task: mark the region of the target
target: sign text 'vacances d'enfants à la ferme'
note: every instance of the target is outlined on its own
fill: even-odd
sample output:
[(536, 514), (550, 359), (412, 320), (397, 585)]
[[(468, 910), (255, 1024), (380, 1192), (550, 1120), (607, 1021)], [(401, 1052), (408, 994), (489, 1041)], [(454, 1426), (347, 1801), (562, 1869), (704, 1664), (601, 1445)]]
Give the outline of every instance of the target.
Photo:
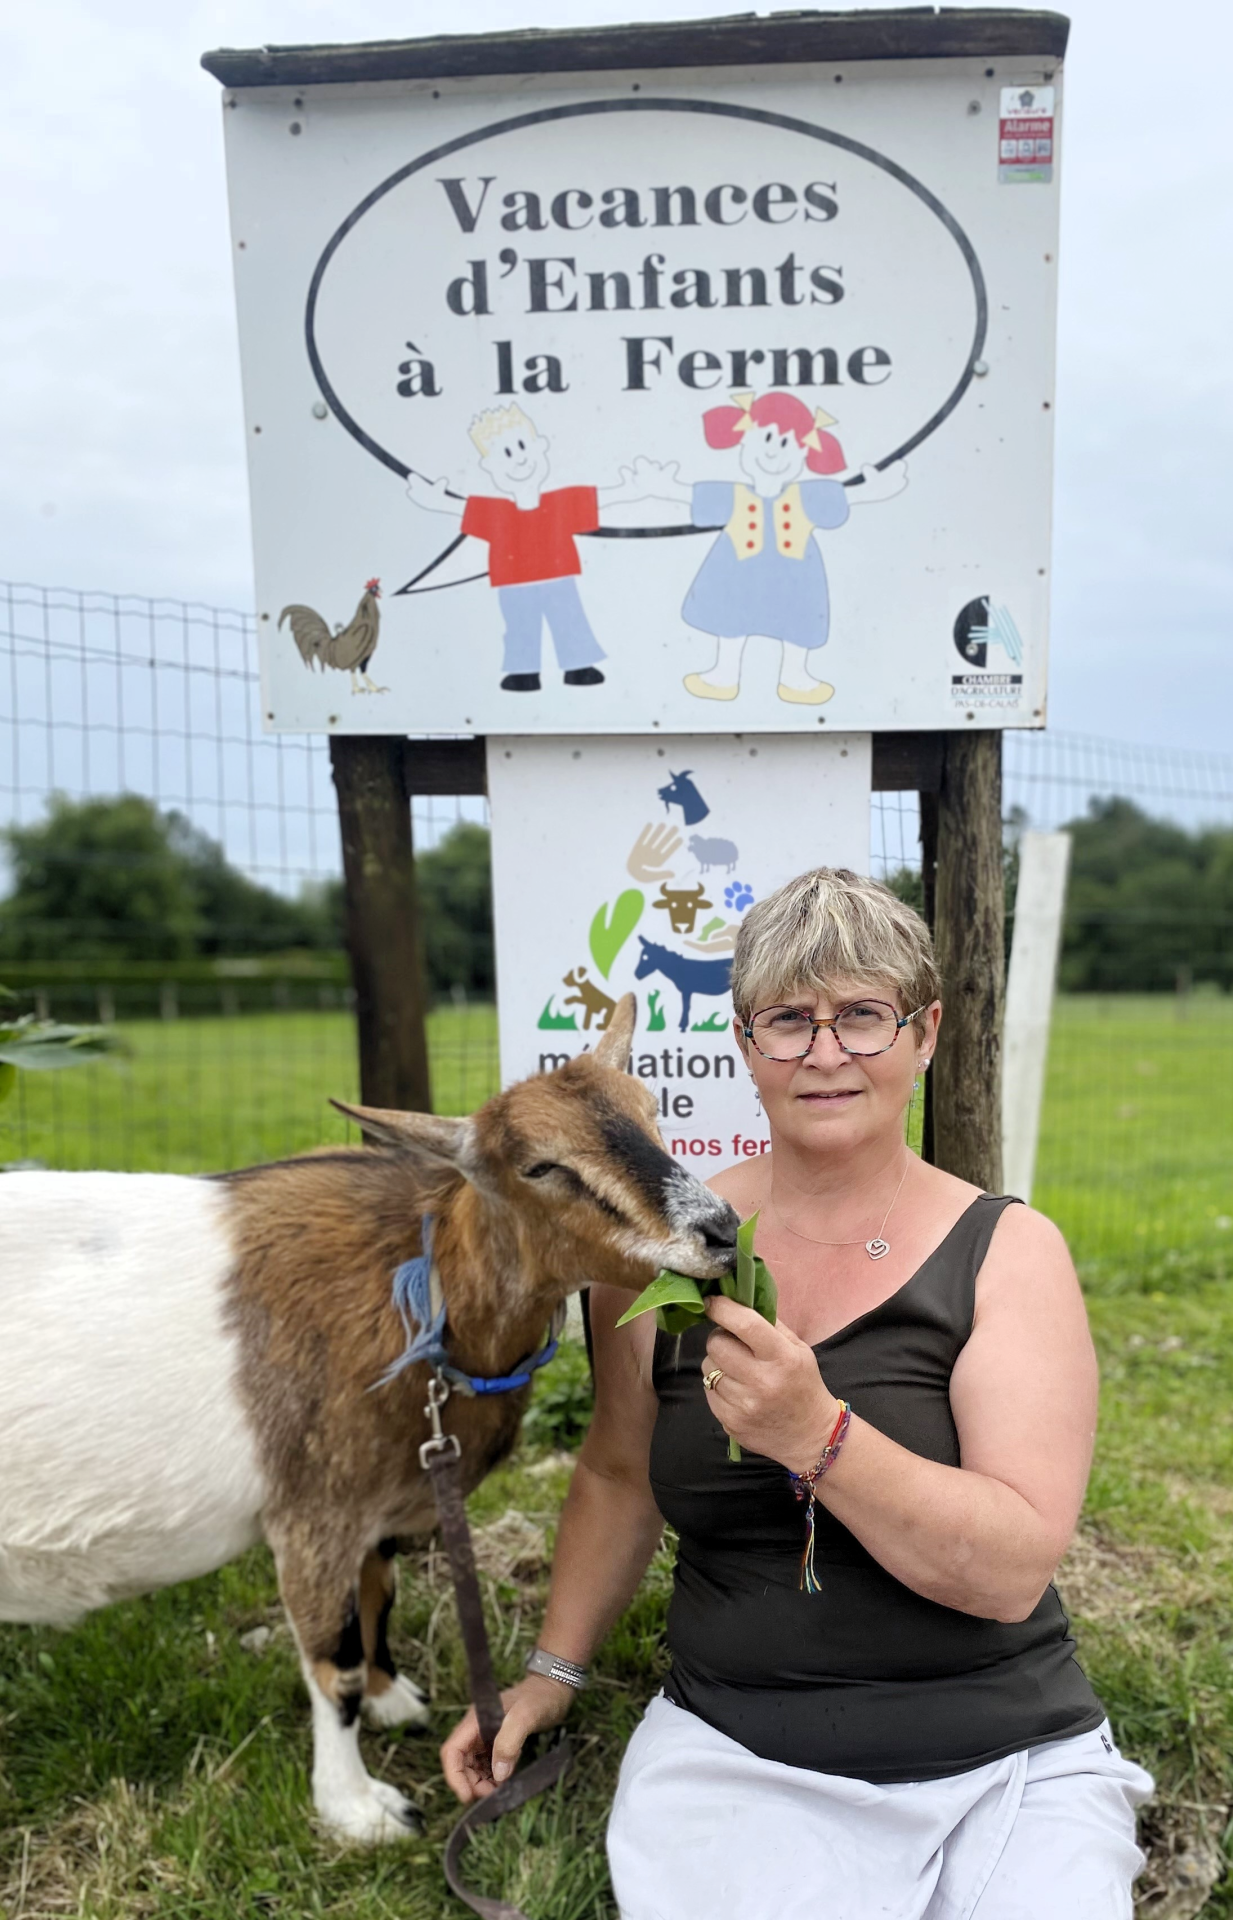
[(525, 733), (767, 732), (1041, 724), (1048, 599), (1059, 74), (1045, 56), (998, 64), (977, 57), (752, 67), (229, 88), (225, 100), (268, 726), (303, 730)]

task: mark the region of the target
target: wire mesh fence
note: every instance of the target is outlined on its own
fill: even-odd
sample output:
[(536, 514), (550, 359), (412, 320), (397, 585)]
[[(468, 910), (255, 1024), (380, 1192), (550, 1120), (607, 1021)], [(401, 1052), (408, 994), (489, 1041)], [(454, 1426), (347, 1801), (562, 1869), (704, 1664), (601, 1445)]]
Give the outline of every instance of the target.
[[(28, 850), (33, 914), (0, 910), (0, 975), (23, 1011), (118, 1023), (131, 1051), (122, 1065), (67, 1075), (24, 1076), (0, 1113), (0, 1160), (34, 1159), (61, 1166), (216, 1168), (293, 1151), (345, 1135), (326, 1097), (356, 1098), (357, 1076), (348, 974), (330, 901), (342, 863), (326, 742), (318, 738), (261, 733), (255, 624), (249, 615), (202, 605), (11, 584), (0, 587), (0, 826), (9, 829), (9, 872), (0, 876), (0, 895), (11, 890), (14, 837), (45, 824), (58, 796), (70, 805), (60, 846)], [(430, 1016), (435, 1102), (442, 1111), (463, 1111), (487, 1098), (497, 1074), (495, 1011), (454, 998)], [(461, 821), (487, 819), (483, 801), (457, 798), (415, 799), (416, 848), (428, 851)], [(194, 903), (169, 870), (178, 862), (205, 906), (192, 926)], [(150, 804), (119, 819), (112, 802), (127, 793)], [(81, 817), (92, 799), (104, 804), (98, 818)]]
[[(319, 738), (261, 733), (255, 625), (250, 615), (201, 605), (13, 584), (0, 586), (0, 820), (9, 856), (0, 884), (0, 974), (21, 1009), (117, 1024), (130, 1048), (125, 1060), (63, 1075), (25, 1076), (0, 1111), (0, 1162), (195, 1170), (241, 1164), (343, 1136), (326, 1098), (356, 1094), (354, 1031), (336, 907), (341, 854), (326, 742)], [(1060, 995), (1053, 1029), (1036, 1199), (1062, 1223), (1082, 1260), (1140, 1271), (1225, 1261), (1233, 1230), (1233, 757), (1130, 746), (1077, 734), (1006, 734), (1005, 789), (1013, 907), (1013, 839), (1019, 828), (1078, 824)], [(455, 990), (429, 1015), (434, 1101), (440, 1111), (467, 1111), (497, 1085), (495, 1009)], [(871, 797), (872, 868), (910, 892), (919, 867), (917, 795), (879, 792)], [(412, 810), (417, 851), (434, 850), (460, 822), (487, 822), (481, 799), (416, 799)]]
[[(1052, 1027), (1034, 1202), (1060, 1223), (1082, 1265), (1168, 1286), (1187, 1275), (1233, 1269), (1233, 909), (1233, 757), (1132, 746), (1082, 735), (1010, 733), (1004, 735), (1004, 798), (1008, 851), (1008, 940), (1013, 937), (1013, 848), (1021, 827), (1071, 830), (1073, 854), (1058, 995)], [(887, 877), (919, 868), (919, 813), (915, 794), (874, 794), (871, 827), (874, 870)]]

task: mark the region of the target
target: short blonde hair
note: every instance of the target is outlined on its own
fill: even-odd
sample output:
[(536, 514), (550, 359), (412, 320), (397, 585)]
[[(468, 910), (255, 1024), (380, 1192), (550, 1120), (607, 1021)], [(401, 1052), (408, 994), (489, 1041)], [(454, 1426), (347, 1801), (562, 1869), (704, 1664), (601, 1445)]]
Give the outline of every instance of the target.
[(735, 947), (731, 986), (736, 1010), (742, 1020), (800, 988), (828, 993), (837, 982), (864, 981), (886, 985), (898, 997), (903, 1012), (926, 1006), (940, 996), (941, 984), (928, 927), (921, 916), (882, 884), (846, 869), (817, 868), (794, 879), (749, 909), (742, 921)]
[(486, 457), (493, 442), (503, 434), (524, 429), (533, 437), (538, 437), (533, 423), (518, 404), (514, 404), (504, 408), (486, 410), (475, 417), (470, 425), (469, 434), (482, 458)]

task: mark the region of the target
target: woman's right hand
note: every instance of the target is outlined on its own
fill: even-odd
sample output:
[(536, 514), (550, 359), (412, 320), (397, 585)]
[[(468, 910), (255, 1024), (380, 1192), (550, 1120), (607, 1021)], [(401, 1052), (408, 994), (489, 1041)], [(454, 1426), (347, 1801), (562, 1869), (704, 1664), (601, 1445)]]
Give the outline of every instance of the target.
[(516, 1686), (501, 1693), (505, 1715), (490, 1756), (480, 1733), (474, 1706), (470, 1708), (439, 1750), (446, 1783), (464, 1805), (488, 1796), (511, 1775), (528, 1736), (561, 1724), (572, 1705), (575, 1690), (556, 1680), (529, 1674)]

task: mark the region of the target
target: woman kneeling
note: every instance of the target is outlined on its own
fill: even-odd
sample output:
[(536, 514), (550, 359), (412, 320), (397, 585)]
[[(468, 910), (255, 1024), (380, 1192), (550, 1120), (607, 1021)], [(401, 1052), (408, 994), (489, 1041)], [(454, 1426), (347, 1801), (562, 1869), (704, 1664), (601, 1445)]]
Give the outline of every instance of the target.
[(1132, 1813), (1152, 1782), (1116, 1752), (1102, 1708), (1078, 1664), (1052, 1576), (1076, 1522), (1091, 1461), (1097, 1368), (1074, 1271), (1061, 1235), (1043, 1216), (923, 1163), (904, 1145), (904, 1109), (938, 1042), (939, 984), (925, 923), (878, 883), (824, 868), (793, 881), (746, 914), (734, 958), (735, 1033), (763, 1102), (773, 1149), (710, 1182), (745, 1217), (758, 1210), (757, 1247), (779, 1284), (778, 1326), (724, 1297), (678, 1343), (645, 1316), (618, 1330), (628, 1294), (591, 1291), (597, 1406), (563, 1512), (537, 1668), (505, 1697), (507, 1716), (489, 1766), (471, 1714), (442, 1749), (447, 1779), (465, 1802), (508, 1774), (527, 1735), (563, 1719), (581, 1670), (635, 1590), (668, 1520), (680, 1538), (668, 1627), (672, 1669), (626, 1751), (607, 1838), (622, 1920), (815, 1920), (1042, 1920), (1128, 1920), (1139, 1856)]

